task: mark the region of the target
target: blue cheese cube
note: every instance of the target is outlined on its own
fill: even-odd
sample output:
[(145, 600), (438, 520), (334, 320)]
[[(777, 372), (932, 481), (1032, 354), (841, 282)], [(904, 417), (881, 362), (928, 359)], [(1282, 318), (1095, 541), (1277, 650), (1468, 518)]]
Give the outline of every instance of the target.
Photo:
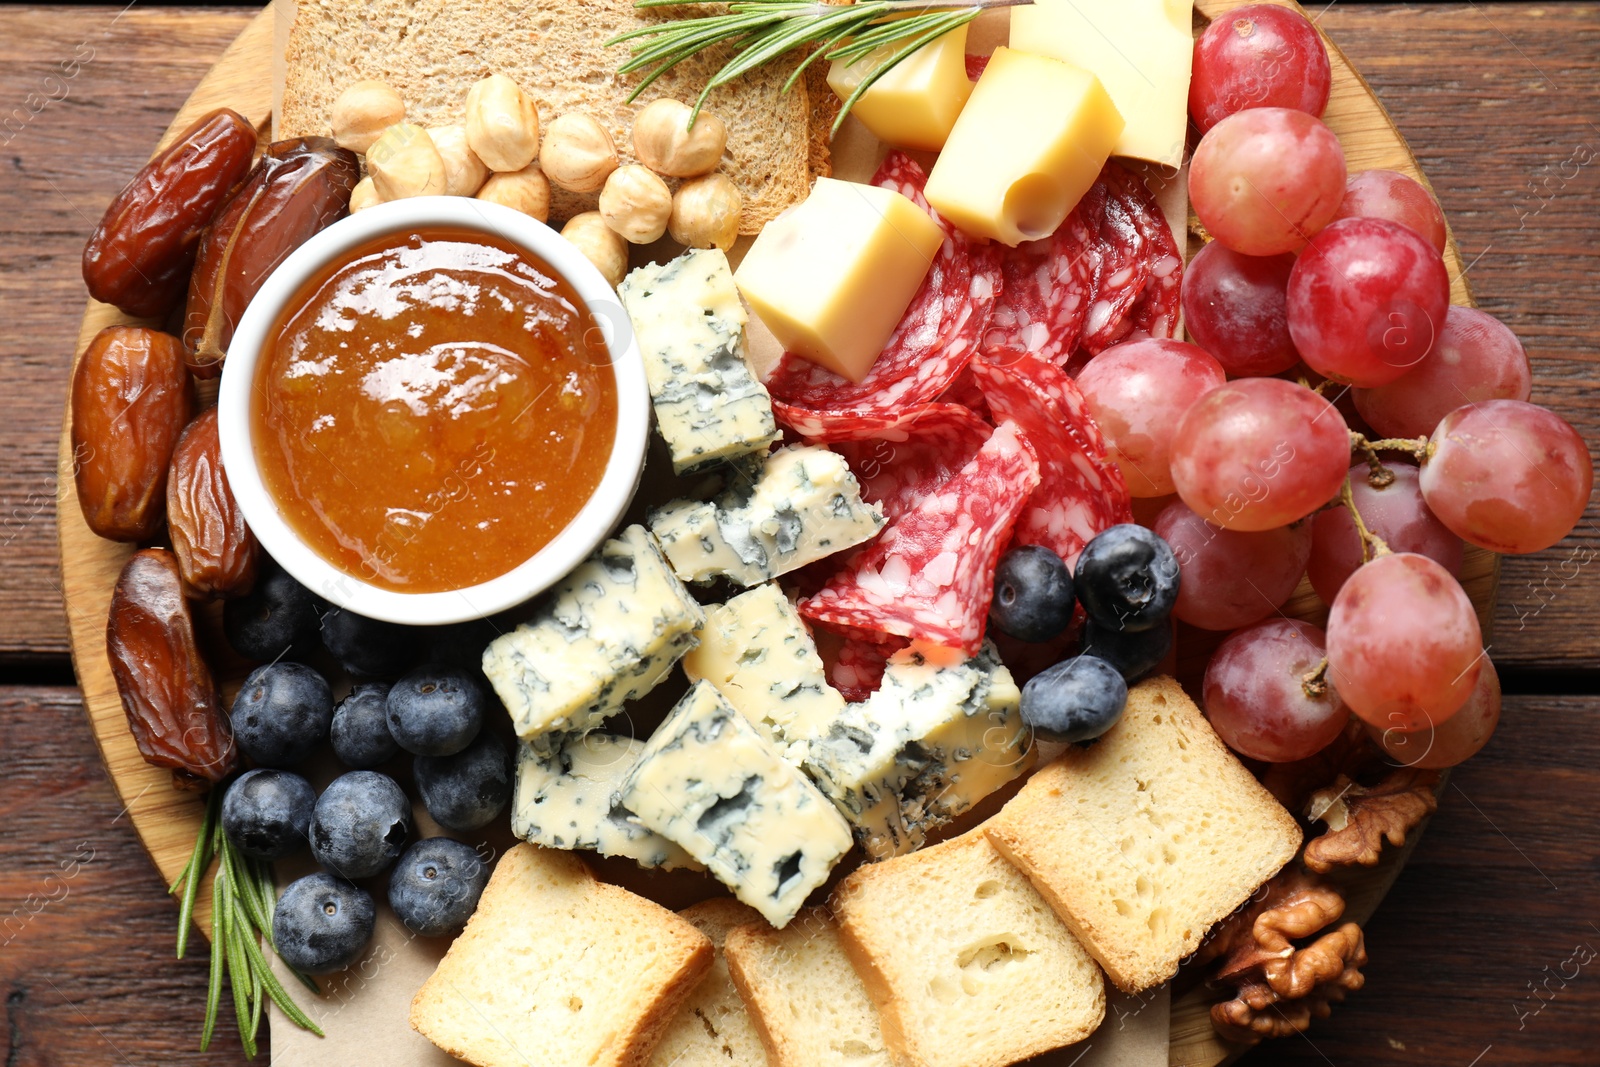
[(644, 868), (701, 868), (681, 847), (637, 824), (618, 798), (618, 788), (644, 748), (643, 741), (597, 731), (570, 739), (554, 752), (542, 753), (526, 743), (520, 744), (511, 813), (512, 831), (519, 838), (547, 848), (593, 851), (603, 856), (631, 858)]
[(976, 656), (955, 665), (937, 666), (912, 653), (888, 665), (880, 688), (864, 702), (850, 705), (825, 734), (811, 743), (804, 768), (851, 822), (858, 839), (869, 854), (878, 859), (913, 851), (924, 843), (927, 831), (950, 820), (1029, 768), (1034, 758), (1030, 732), (1020, 718), (1020, 692), (992, 643), (987, 642)]
[(787, 924), (852, 844), (850, 829), (833, 805), (706, 681), (696, 682), (653, 735), (621, 788), (621, 800), (642, 825), (677, 843), (734, 892), (735, 896), (780, 928)]
[(743, 337), (747, 317), (723, 251), (712, 249), (691, 251), (666, 264), (641, 266), (626, 278), (619, 290), (643, 357), (658, 430), (670, 448), (674, 470), (681, 475), (764, 451), (780, 437), (769, 396), (745, 358)]
[(704, 613), (673, 573), (654, 537), (643, 526), (629, 526), (556, 586), (534, 618), (490, 643), (483, 656), (483, 670), (511, 715), (517, 735), (547, 753), (560, 743), (560, 734), (588, 732), (630, 700), (650, 692), (696, 642), (694, 632), (704, 621)]
[(807, 754), (809, 741), (824, 734), (845, 709), (844, 697), (827, 681), (825, 666), (799, 613), (776, 584), (766, 583), (706, 610), (706, 624), (698, 631), (699, 645), (684, 657), (683, 665), (691, 680), (707, 680), (789, 760), (798, 766)]
[(686, 582), (708, 582), (724, 576), (745, 587), (767, 581), (874, 537), (886, 522), (879, 508), (862, 500), (859, 484), (844, 459), (824, 446), (793, 446), (770, 454), (754, 480), (741, 479), (711, 502), (677, 501), (653, 512), (649, 521), (677, 575)]

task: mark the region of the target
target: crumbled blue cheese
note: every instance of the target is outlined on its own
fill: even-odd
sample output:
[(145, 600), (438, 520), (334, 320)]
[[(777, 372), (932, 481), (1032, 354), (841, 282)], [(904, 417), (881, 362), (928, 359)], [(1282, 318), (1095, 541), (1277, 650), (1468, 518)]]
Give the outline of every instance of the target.
[(628, 774), (620, 792), (621, 801), (644, 826), (677, 843), (733, 891), (735, 896), (780, 928), (787, 924), (852, 844), (849, 828), (833, 805), (706, 681), (696, 682), (646, 744), (637, 764)]
[(880, 689), (864, 702), (849, 705), (824, 736), (811, 741), (804, 768), (852, 823), (858, 840), (872, 857), (882, 858), (915, 850), (923, 844), (927, 831), (953, 818), (1028, 769), (1034, 758), (1029, 732), (1020, 717), (1020, 692), (991, 642), (987, 642), (976, 656), (955, 665), (935, 666), (913, 653), (889, 663)]
[(635, 764), (645, 743), (631, 738), (597, 732), (570, 739), (552, 753), (541, 753), (525, 742), (519, 745), (511, 818), (513, 833), (519, 838), (547, 848), (594, 851), (604, 856), (631, 858), (645, 868), (700, 868), (682, 848), (636, 823), (616, 795), (621, 782)]
[(629, 526), (556, 586), (534, 618), (490, 643), (483, 656), (483, 670), (512, 717), (517, 735), (547, 753), (560, 743), (560, 734), (590, 731), (630, 700), (650, 692), (696, 642), (694, 630), (705, 621), (703, 612), (671, 570), (655, 538), (643, 526)]
[(883, 527), (885, 521), (879, 508), (862, 500), (858, 482), (841, 455), (819, 446), (792, 446), (768, 455), (757, 479), (737, 481), (710, 503), (682, 499), (653, 512), (649, 521), (677, 575), (685, 581), (708, 582), (724, 576), (745, 587), (758, 584), (870, 539)]
[(767, 582), (706, 610), (706, 622), (698, 632), (699, 645), (683, 659), (685, 671), (692, 680), (706, 679), (789, 760), (798, 766), (806, 755), (809, 741), (824, 734), (846, 707), (843, 696), (827, 681), (825, 666), (800, 615), (776, 584)]
[(745, 359), (743, 337), (747, 317), (723, 251), (693, 250), (665, 264), (641, 266), (626, 277), (619, 290), (643, 357), (658, 430), (670, 448), (674, 470), (681, 475), (747, 455), (764, 453), (779, 437), (769, 395)]

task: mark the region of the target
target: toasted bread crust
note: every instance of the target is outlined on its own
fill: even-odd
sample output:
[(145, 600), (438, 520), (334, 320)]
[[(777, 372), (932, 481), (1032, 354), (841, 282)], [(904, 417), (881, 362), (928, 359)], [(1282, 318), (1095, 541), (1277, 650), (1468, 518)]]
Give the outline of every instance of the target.
[[(1209, 927), (1230, 913), (1295, 856), (1302, 838), (1299, 825), (1233, 756), (1178, 684), (1165, 676), (1142, 683), (1131, 692), (1123, 719), (1094, 746), (1072, 749), (1038, 772), (987, 826), (987, 835), (1001, 853), (1023, 872), (1121, 990), (1137, 993), (1175, 975), (1180, 961), (1197, 949)], [(1121, 843), (1159, 840), (1175, 852), (1148, 863), (1126, 852)], [(1185, 830), (1191, 838), (1166, 840), (1164, 819), (1180, 821), (1200, 813)], [(1163, 938), (1149, 925), (1158, 910), (1177, 933)], [(1181, 884), (1182, 890), (1158, 901), (1164, 883)], [(1118, 901), (1133, 906), (1132, 918), (1112, 906)], [(1159, 820), (1150, 813), (1166, 804)]]
[[(370, 77), (389, 82), (407, 103), (407, 120), (428, 127), (461, 122), (466, 92), (475, 81), (493, 72), (511, 76), (536, 100), (542, 125), (567, 112), (589, 112), (611, 132), (623, 162), (632, 162), (631, 125), (636, 110), (662, 95), (692, 102), (728, 54), (718, 49), (687, 60), (651, 85), (636, 105), (625, 100), (643, 75), (618, 76), (615, 68), (629, 56), (627, 45), (605, 48), (604, 41), (648, 21), (682, 16), (680, 9), (642, 15), (626, 0), (428, 0), (404, 4), (383, 0), (368, 5), (349, 0), (300, 0), (286, 48), (286, 74), (279, 137), (327, 134), (333, 100), (352, 81)], [(706, 106), (728, 124), (730, 142), (721, 167), (745, 198), (740, 233), (750, 235), (808, 194), (817, 153), (806, 78), (785, 94), (781, 88), (798, 61), (793, 59), (764, 66), (712, 93)], [(578, 194), (553, 189), (551, 218), (558, 221), (596, 207), (597, 194)]]

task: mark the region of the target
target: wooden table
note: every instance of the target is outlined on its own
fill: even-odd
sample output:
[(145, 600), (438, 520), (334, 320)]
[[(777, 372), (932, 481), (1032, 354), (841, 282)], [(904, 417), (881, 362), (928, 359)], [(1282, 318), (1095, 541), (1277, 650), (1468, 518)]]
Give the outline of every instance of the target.
[[(170, 958), (176, 913), (107, 782), (74, 688), (56, 566), (54, 462), (68, 367), (84, 299), (77, 263), (84, 239), (111, 196), (133, 174), (189, 91), (253, 14), (252, 8), (0, 7), (0, 595), (0, 978), (9, 1033), (5, 1065), (241, 1063), (242, 1055), (227, 1018), (209, 1055), (195, 1052), (206, 974), (204, 943), (183, 963)], [(1577, 533), (1552, 551), (1505, 561), (1492, 650), (1508, 695), (1500, 732), (1485, 753), (1456, 772), (1420, 848), (1369, 929), (1368, 986), (1305, 1037), (1276, 1042), (1245, 1058), (1248, 1064), (1594, 1064), (1600, 1040), (1600, 706), (1600, 515), (1593, 506)], [(1381, 95), (1430, 176), (1456, 231), (1480, 305), (1510, 323), (1535, 357), (1535, 398), (1575, 423), (1600, 455), (1600, 354), (1593, 339), (1600, 330), (1600, 3), (1494, 4), (1332, 5), (1320, 19)]]

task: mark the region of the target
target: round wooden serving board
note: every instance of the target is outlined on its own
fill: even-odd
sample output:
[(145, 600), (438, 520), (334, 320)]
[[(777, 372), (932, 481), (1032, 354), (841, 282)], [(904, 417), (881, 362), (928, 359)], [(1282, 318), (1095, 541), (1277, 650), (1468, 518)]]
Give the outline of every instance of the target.
[[(59, 448), (58, 514), (62, 577), (76, 671), (96, 739), (111, 777), (144, 844), (165, 880), (174, 881), (188, 860), (204, 807), (200, 798), (173, 790), (169, 772), (145, 764), (130, 736), (105, 651), (105, 626), (113, 585), (133, 546), (103, 540), (87, 529), (75, 496), (69, 409)], [(270, 122), (273, 98), (274, 9), (270, 4), (240, 35), (202, 81), (174, 119), (157, 151), (200, 115), (223, 105), (242, 113), (264, 131)], [(1369, 87), (1334, 44), (1327, 41), (1333, 72), (1332, 94), (1324, 119), (1341, 139), (1350, 171), (1378, 168), (1394, 169), (1426, 182), (1406, 143)], [(1169, 1059), (1172, 1067), (1213, 1067), (1239, 1054), (1243, 1048), (1219, 1040), (1207, 1014), (1215, 995), (1202, 984), (1173, 999)], [(1350, 881), (1348, 917), (1365, 923), (1402, 867), (1408, 847)], [(1497, 579), (1498, 556), (1468, 545), (1462, 578), (1488, 638)], [(74, 364), (96, 332), (108, 326), (137, 322), (110, 306), (90, 301), (82, 322)], [(227, 651), (214, 624), (201, 640), (212, 652), (228, 698), (236, 691), (245, 667)], [(1453, 239), (1444, 254), (1452, 281), (1453, 303), (1473, 303)], [(1304, 583), (1285, 613), (1320, 622), (1327, 610)], [(1196, 0), (1196, 11), (1206, 18), (1219, 17), (1247, 0)], [(195, 920), (209, 934), (209, 891), (201, 892)], [(1185, 647), (1185, 662), (1210, 652), (1203, 640)], [(215, 623), (215, 610), (202, 614)]]

